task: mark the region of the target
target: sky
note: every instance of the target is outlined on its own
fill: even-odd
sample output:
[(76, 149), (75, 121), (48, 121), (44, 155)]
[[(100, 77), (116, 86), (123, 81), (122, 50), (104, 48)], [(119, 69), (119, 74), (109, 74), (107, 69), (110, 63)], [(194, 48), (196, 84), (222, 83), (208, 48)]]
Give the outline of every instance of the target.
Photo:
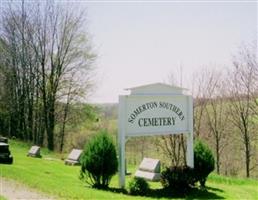
[[(172, 74), (179, 86), (182, 81), (182, 87), (191, 89), (196, 77), (193, 75), (199, 73), (204, 67), (223, 69), (232, 65), (232, 59), (242, 45), (253, 42), (257, 36), (257, 10), (258, 6), (256, 1), (210, 0), (184, 0), (180, 1), (164, 0), (156, 1), (144, 0), (140, 1), (132, 0), (119, 1), (115, 0), (110, 1), (90, 0), (58, 0), (68, 6), (68, 2), (87, 12), (87, 20), (85, 29), (91, 36), (91, 41), (94, 51), (97, 55), (97, 59), (94, 65), (96, 67), (94, 79), (96, 84), (94, 91), (87, 101), (93, 103), (111, 103), (118, 102), (119, 95), (128, 94), (124, 89), (147, 84), (159, 82), (165, 83), (172, 82), (168, 79)], [(0, 0), (1, 3), (7, 0)]]
[(90, 101), (96, 103), (118, 102), (118, 96), (126, 93), (123, 89), (158, 82), (168, 82), (171, 73), (179, 81), (182, 72), (182, 86), (187, 88), (191, 87), (193, 75), (205, 67), (215, 67), (221, 69), (231, 65), (233, 56), (244, 43), (250, 43), (256, 39), (257, 31), (257, 6), (255, 2), (233, 1), (235, 2), (224, 1), (216, 2), (212, 1), (178, 2), (167, 1), (145, 2), (130, 1), (124, 2), (111, 1), (107, 2), (100, 1), (98, 2), (84, 2), (83, 5), (87, 9), (88, 27), (89, 31), (92, 36), (92, 42), (98, 57), (95, 64), (97, 68), (97, 85), (95, 93), (90, 97)]

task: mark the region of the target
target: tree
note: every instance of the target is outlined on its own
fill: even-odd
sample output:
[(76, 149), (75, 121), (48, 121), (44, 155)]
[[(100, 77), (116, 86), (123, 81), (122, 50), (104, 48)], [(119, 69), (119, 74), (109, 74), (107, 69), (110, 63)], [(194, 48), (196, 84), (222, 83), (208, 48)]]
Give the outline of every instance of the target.
[(226, 102), (225, 91), (223, 90), (225, 85), (225, 81), (223, 79), (223, 74), (220, 72), (214, 70), (207, 74), (206, 79), (208, 80), (203, 84), (206, 84), (206, 91), (208, 99), (205, 108), (207, 119), (207, 123), (210, 130), (210, 131), (215, 148), (216, 164), (216, 170), (219, 175), (220, 173), (220, 156), (222, 152), (223, 149), (227, 143), (225, 138), (226, 136), (226, 129), (228, 125), (229, 121), (228, 120), (228, 116), (226, 108)]
[[(186, 142), (185, 138), (183, 134), (178, 135), (174, 134), (171, 134), (166, 136), (161, 136), (160, 139), (156, 143), (161, 149), (164, 153), (166, 157), (170, 160), (171, 165), (174, 166), (186, 165)], [(168, 81), (170, 85), (177, 85), (179, 81), (176, 79), (174, 75), (176, 73), (171, 73), (170, 75), (169, 73)], [(180, 73), (182, 73), (182, 69), (180, 65)], [(180, 80), (180, 84), (182, 88), (182, 80)]]
[(66, 120), (70, 103), (75, 99), (79, 100), (88, 93), (92, 85), (91, 79), (92, 65), (96, 56), (92, 52), (88, 36), (85, 31), (83, 13), (77, 14), (70, 9), (63, 7), (50, 1), (26, 4), (23, 0), (19, 8), (19, 4), (10, 4), (6, 11), (2, 13), (2, 23), (0, 28), (1, 34), (1, 45), (4, 45), (3, 51), (6, 56), (0, 60), (4, 72), (7, 95), (5, 102), (7, 106), (9, 115), (9, 135), (15, 136), (25, 140), (29, 140), (42, 145), (44, 140), (45, 132), (47, 136), (47, 145), (50, 150), (54, 150), (54, 133), (56, 122), (56, 110), (57, 102), (65, 101), (63, 127), (63, 135), (65, 128), (64, 124)]
[(33, 59), (33, 53), (26, 41), (28, 37), (26, 27), (29, 27), (28, 16), (26, 15), (24, 2), (22, 2), (21, 8), (14, 11), (10, 8), (5, 12), (2, 13), (1, 33), (1, 43), (4, 47), (2, 52), (4, 55), (1, 60), (3, 73), (5, 77), (5, 83), (6, 97), (5, 101), (9, 114), (9, 135), (17, 136), (25, 140), (32, 140), (33, 114), (32, 110), (33, 104), (33, 98), (32, 94), (34, 89), (34, 83), (35, 77), (33, 76), (32, 67), (35, 63)]
[(229, 118), (234, 125), (239, 131), (240, 140), (243, 145), (243, 149), (245, 157), (245, 161), (246, 177), (250, 177), (250, 170), (252, 169), (251, 165), (252, 151), (253, 150), (252, 143), (255, 137), (254, 128), (254, 118), (256, 115), (256, 101), (257, 95), (256, 90), (257, 82), (256, 71), (257, 67), (255, 51), (249, 48), (242, 48), (239, 53), (234, 59), (233, 63), (234, 67), (229, 77), (228, 84), (230, 84), (229, 92), (230, 99), (229, 104), (230, 118)]
[(206, 79), (207, 70), (203, 70), (197, 74), (192, 77), (194, 77), (194, 81), (192, 90), (192, 94), (194, 98), (194, 121), (193, 126), (195, 135), (200, 138), (202, 131), (203, 119), (207, 102), (206, 85), (203, 83), (206, 82), (205, 77)]
[(171, 164), (171, 166), (175, 166), (186, 165), (186, 145), (185, 141), (186, 141), (183, 135), (174, 135), (170, 134), (172, 135), (162, 136), (161, 137), (161, 143), (158, 143), (159, 146), (165, 154), (166, 157), (170, 160)]
[[(72, 78), (71, 73), (75, 73), (79, 76), (78, 72), (82, 73), (85, 70), (90, 70), (90, 64), (95, 56), (89, 53), (89, 46), (85, 46), (87, 43), (85, 36), (81, 29), (83, 20), (81, 15), (76, 16), (72, 13), (68, 12), (68, 10), (64, 11), (57, 7), (56, 8), (50, 5), (44, 11), (43, 21), (37, 20), (40, 22), (38, 30), (39, 40), (41, 44), (38, 53), (40, 55), (39, 61), (43, 61), (41, 63), (42, 80), (41, 89), (43, 96), (44, 115), (46, 130), (48, 138), (48, 149), (54, 149), (54, 129), (56, 117), (55, 106), (58, 94), (62, 85), (63, 78)], [(67, 96), (69, 101), (71, 92)], [(42, 24), (47, 24), (50, 26), (42, 26)], [(44, 39), (48, 37), (48, 40)]]

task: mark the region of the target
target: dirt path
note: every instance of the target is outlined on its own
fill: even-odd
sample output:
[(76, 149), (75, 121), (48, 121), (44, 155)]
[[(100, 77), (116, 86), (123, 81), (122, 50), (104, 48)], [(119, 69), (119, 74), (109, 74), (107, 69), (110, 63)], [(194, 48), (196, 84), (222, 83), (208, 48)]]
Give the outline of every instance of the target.
[(54, 198), (43, 194), (36, 191), (12, 180), (8, 180), (0, 177), (0, 195), (8, 199), (9, 200), (54, 200)]

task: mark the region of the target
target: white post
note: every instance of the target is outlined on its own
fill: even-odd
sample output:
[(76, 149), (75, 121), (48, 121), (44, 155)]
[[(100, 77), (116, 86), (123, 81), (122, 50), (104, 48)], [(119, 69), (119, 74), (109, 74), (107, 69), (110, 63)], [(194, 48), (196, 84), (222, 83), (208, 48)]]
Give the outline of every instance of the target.
[(118, 128), (119, 154), (119, 186), (120, 188), (124, 188), (125, 186), (125, 108), (126, 110), (125, 101), (125, 96), (119, 96), (119, 101), (118, 120)]
[(194, 156), (193, 147), (194, 149), (193, 144), (193, 101), (192, 97), (189, 97), (188, 100), (188, 107), (189, 105), (188, 109), (189, 123), (189, 133), (187, 133), (187, 154), (186, 156), (187, 160), (187, 164), (188, 166), (193, 168), (194, 166)]
[(194, 168), (194, 160), (193, 145), (193, 133), (191, 132), (192, 133), (188, 133), (187, 136), (187, 156), (186, 154), (187, 160), (187, 165), (192, 168)]

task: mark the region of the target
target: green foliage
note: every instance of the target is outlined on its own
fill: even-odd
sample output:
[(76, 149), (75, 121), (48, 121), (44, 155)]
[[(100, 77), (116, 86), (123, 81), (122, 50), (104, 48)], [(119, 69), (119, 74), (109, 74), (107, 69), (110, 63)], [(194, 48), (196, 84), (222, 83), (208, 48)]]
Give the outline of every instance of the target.
[[(80, 170), (80, 166), (71, 167), (64, 164), (63, 160), (57, 159), (61, 157), (61, 155), (56, 153), (50, 152), (43, 147), (41, 153), (44, 158), (48, 157), (53, 159), (35, 159), (26, 156), (27, 152), (31, 145), (17, 141), (10, 140), (10, 149), (15, 159), (14, 165), (1, 165), (1, 174), (4, 179), (12, 179), (19, 183), (40, 192), (40, 193), (47, 194), (54, 199), (99, 199), (97, 200), (106, 199), (133, 199), (131, 200), (140, 199), (148, 200), (161, 199), (171, 199), (171, 194), (166, 195), (162, 193), (160, 182), (150, 182), (149, 184), (151, 189), (148, 193), (147, 197), (137, 197), (123, 194), (118, 188), (118, 177), (116, 174), (112, 179), (110, 185), (113, 191), (97, 190), (89, 187), (85, 187), (85, 184), (78, 179), (78, 170)], [(207, 190), (197, 190), (199, 191), (194, 190), (189, 193), (186, 199), (257, 199), (258, 189), (257, 187), (258, 181), (253, 179), (243, 179), (220, 176), (213, 173), (209, 175), (207, 183)], [(136, 170), (136, 166), (128, 166), (130, 171)], [(132, 177), (127, 177), (125, 181), (130, 181)]]
[(197, 182), (199, 181), (201, 186), (201, 187), (205, 188), (205, 183), (209, 174), (214, 170), (215, 162), (214, 157), (211, 151), (208, 146), (199, 140), (197, 140), (194, 147), (194, 169), (191, 168), (187, 166), (176, 166), (168, 168), (165, 169), (161, 174), (161, 182), (164, 188), (168, 188), (173, 190), (173, 191), (181, 194), (185, 194), (189, 189), (192, 186)]
[(149, 185), (143, 178), (135, 177), (129, 182), (129, 193), (132, 195), (138, 195), (142, 196), (146, 195), (149, 190)]
[(98, 118), (99, 108), (95, 106), (89, 104), (85, 104), (83, 108), (83, 115), (86, 119), (86, 120), (94, 122), (94, 121), (97, 122), (95, 121), (99, 120)]
[(5, 200), (7, 199), (2, 196), (0, 196), (0, 200)]
[(84, 180), (91, 185), (96, 188), (107, 188), (113, 175), (117, 172), (118, 166), (118, 162), (115, 147), (106, 130), (102, 130), (85, 145), (84, 151), (82, 155), (80, 160), (81, 164), (81, 176), (80, 178)]
[(193, 169), (187, 166), (175, 166), (173, 167), (167, 167), (161, 174), (161, 183), (164, 188), (168, 188), (175, 192), (182, 194), (185, 194), (194, 183), (194, 173)]
[(201, 186), (201, 187), (205, 187), (205, 183), (209, 174), (214, 170), (215, 166), (215, 160), (213, 155), (212, 152), (208, 146), (201, 141), (199, 140), (198, 139), (195, 143), (194, 148), (194, 172), (196, 181), (199, 181)]

